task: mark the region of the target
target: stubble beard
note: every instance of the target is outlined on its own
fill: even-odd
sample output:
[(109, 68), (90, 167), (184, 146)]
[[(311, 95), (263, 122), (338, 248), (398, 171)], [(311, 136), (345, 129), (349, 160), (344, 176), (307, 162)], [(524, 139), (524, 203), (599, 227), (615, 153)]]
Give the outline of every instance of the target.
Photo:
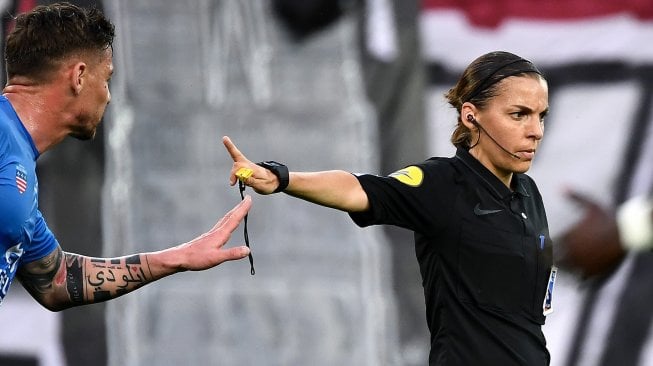
[(69, 136), (82, 141), (86, 141), (94, 139), (96, 132), (97, 127), (95, 126), (91, 126), (93, 127), (81, 127), (73, 129), (69, 134)]

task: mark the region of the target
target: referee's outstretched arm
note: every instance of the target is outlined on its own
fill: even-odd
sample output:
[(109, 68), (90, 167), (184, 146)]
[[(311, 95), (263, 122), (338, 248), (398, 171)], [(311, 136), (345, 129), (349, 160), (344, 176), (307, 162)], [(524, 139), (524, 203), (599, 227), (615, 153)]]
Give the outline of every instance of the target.
[[(289, 195), (303, 199), (310, 202), (348, 212), (355, 212), (366, 211), (369, 207), (368, 197), (356, 177), (351, 173), (340, 170), (313, 172), (288, 172), (286, 167), (280, 164), (285, 170), (287, 186), (281, 190)], [(278, 192), (282, 179), (273, 171), (274, 167), (263, 163), (254, 163), (246, 158), (244, 154), (239, 150), (229, 137), (225, 136), (222, 141), (234, 162), (230, 174), (230, 184), (234, 186), (239, 179), (260, 194), (269, 194)], [(239, 173), (243, 169), (250, 169), (253, 173), (245, 178), (239, 178)]]

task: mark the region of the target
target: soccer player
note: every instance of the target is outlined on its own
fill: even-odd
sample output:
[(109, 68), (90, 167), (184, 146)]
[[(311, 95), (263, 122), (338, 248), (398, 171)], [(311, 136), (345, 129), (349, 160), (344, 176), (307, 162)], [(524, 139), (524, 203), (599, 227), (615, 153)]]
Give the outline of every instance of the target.
[(38, 183), (35, 171), (37, 157), (69, 136), (84, 140), (93, 138), (110, 98), (109, 81), (113, 72), (112, 44), (114, 37), (114, 26), (100, 11), (83, 9), (66, 2), (40, 7), (16, 17), (15, 28), (8, 36), (6, 43), (6, 67), (8, 80), (0, 100), (0, 304), (7, 293), (15, 276), (33, 297), (46, 308), (55, 311), (74, 306), (104, 301), (126, 294), (146, 284), (178, 272), (210, 269), (226, 261), (244, 258), (250, 253), (247, 247), (222, 248), (251, 206), (251, 198), (247, 197), (216, 223), (212, 229), (190, 241), (161, 251), (129, 255), (117, 258), (94, 258), (63, 251), (38, 209)]

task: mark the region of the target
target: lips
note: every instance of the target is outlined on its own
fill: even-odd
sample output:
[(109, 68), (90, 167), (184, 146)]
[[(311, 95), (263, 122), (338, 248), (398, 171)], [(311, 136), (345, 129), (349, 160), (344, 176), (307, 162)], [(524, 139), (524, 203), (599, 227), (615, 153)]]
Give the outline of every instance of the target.
[(534, 157), (535, 153), (535, 149), (528, 149), (524, 150), (521, 150), (516, 153), (519, 156), (523, 159), (526, 160), (532, 160)]

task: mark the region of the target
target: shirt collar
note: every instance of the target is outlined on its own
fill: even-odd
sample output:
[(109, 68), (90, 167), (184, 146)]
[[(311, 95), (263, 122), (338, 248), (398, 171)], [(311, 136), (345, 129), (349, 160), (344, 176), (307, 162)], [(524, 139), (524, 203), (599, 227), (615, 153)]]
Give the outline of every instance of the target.
[[(497, 177), (483, 165), (464, 148), (458, 147), (456, 153), (456, 157), (460, 160), (474, 173), (481, 179), (490, 190), (492, 192), (499, 198), (505, 198), (513, 194), (513, 191), (503, 184), (498, 177)], [(514, 192), (522, 196), (528, 197), (529, 195), (525, 187), (524, 180), (526, 179), (523, 174), (515, 173), (513, 175), (512, 184), (514, 188)]]
[(5, 95), (0, 95), (0, 105), (5, 104), (8, 106), (3, 108), (8, 108), (8, 116), (11, 122), (15, 124), (25, 139), (26, 139), (30, 146), (34, 156), (34, 162), (40, 155), (40, 154), (37, 148), (31, 135), (22, 122), (20, 118), (17, 114), (12, 104)]

